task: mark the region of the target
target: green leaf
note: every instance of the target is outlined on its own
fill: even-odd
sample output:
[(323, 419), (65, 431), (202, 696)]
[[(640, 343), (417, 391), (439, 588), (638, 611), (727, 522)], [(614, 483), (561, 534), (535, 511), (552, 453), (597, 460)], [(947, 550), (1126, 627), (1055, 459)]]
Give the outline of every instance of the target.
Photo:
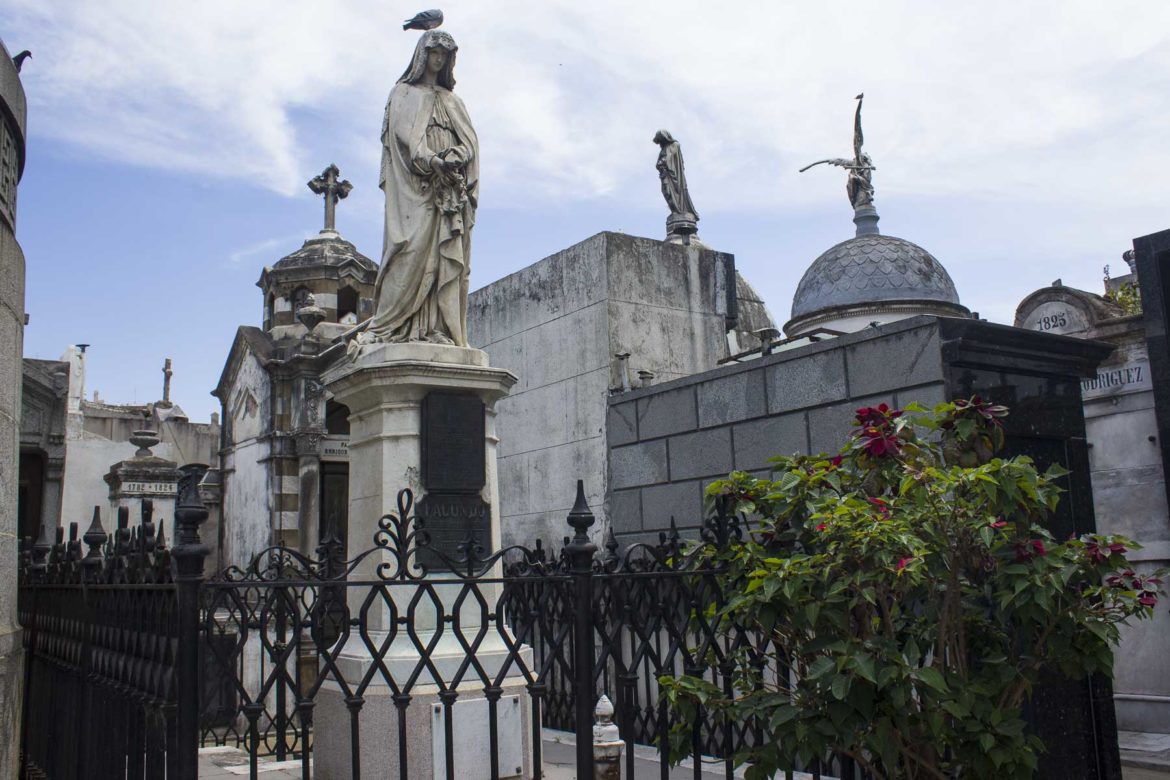
[(914, 676), (919, 680), (930, 687), (940, 692), (945, 693), (949, 690), (944, 677), (938, 670), (932, 667), (923, 667), (915, 670)]
[(808, 669), (807, 675), (809, 680), (814, 680), (824, 676), (837, 668), (835, 660), (829, 657), (823, 656), (817, 659)]
[(844, 700), (848, 693), (850, 687), (851, 679), (845, 675), (837, 675), (834, 679), (831, 686), (831, 691), (834, 697), (839, 700)]
[(874, 658), (869, 654), (863, 652), (852, 659), (853, 663), (853, 667), (860, 676), (872, 683), (876, 684), (877, 682), (875, 671)]

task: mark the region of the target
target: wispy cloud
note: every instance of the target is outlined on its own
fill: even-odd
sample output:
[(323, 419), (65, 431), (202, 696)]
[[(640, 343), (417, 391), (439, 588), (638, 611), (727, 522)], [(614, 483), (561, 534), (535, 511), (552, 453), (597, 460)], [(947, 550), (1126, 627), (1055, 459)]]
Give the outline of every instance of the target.
[(248, 265), (252, 265), (257, 258), (269, 258), (281, 251), (286, 251), (291, 246), (295, 246), (296, 241), (304, 237), (300, 234), (291, 234), (283, 236), (271, 238), (242, 247), (229, 253), (225, 265), (233, 268)]
[[(1150, 169), (1167, 167), (1163, 120), (1170, 105), (1170, 8), (1139, 1), (986, 2), (964, 7), (909, 2), (806, 4), (740, 2), (733, 12), (696, 0), (628, 3), (623, 0), (476, 3), (458, 0), (445, 4), (449, 28), (461, 45), (457, 75), (483, 143), (485, 193), (508, 205), (605, 197), (640, 202), (656, 197), (651, 135), (661, 125), (683, 140), (697, 205), (705, 211), (814, 204), (841, 197), (842, 178), (827, 171), (796, 175), (805, 162), (849, 152), (853, 94), (866, 90), (867, 141), (878, 166), (877, 193), (951, 196), (960, 193), (1075, 202), (1147, 200), (1160, 195)], [(83, 3), (66, 0), (11, 0), (0, 16), (13, 45), (37, 50), (25, 76), (40, 131), (101, 156), (134, 164), (252, 182), (285, 194), (297, 191), (323, 158), (349, 158), (376, 169), (382, 101), (408, 59), (417, 34), (400, 32), (401, 7), (373, 0), (324, 5), (314, 0), (212, 0), (191, 6), (135, 0)]]

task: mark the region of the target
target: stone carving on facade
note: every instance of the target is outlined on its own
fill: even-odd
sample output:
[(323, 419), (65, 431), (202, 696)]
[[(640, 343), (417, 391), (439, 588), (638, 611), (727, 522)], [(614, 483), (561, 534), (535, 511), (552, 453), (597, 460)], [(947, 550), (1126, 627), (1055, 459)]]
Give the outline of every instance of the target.
[(389, 95), (383, 124), (380, 186), (385, 192), (384, 248), (375, 291), (375, 311), (363, 341), (419, 341), (467, 346), (467, 302), (471, 240), (478, 198), (479, 172), (478, 139), (462, 100), (453, 91), (457, 44), (446, 31), (429, 30), (420, 37), (410, 64)]
[(873, 208), (874, 188), (872, 184), (872, 174), (875, 168), (869, 155), (863, 151), (863, 135), (861, 121), (861, 112), (864, 92), (856, 97), (857, 103), (854, 127), (854, 155), (852, 159), (840, 158), (832, 158), (818, 161), (802, 168), (800, 173), (818, 165), (825, 164), (840, 167), (848, 171), (847, 194), (854, 209)]
[(652, 140), (661, 147), (656, 166), (660, 177), (662, 193), (670, 212), (667, 222), (668, 241), (671, 236), (688, 237), (697, 232), (697, 224), (699, 217), (690, 196), (685, 174), (685, 168), (680, 145), (666, 129), (660, 129)]
[(306, 406), (306, 417), (313, 420), (317, 419), (320, 406), (320, 401), (324, 392), (323, 384), (318, 380), (311, 378), (305, 379), (304, 391)]
[(324, 432), (317, 430), (302, 430), (294, 433), (293, 438), (295, 443), (296, 453), (299, 456), (320, 456), (322, 444), (324, 437)]

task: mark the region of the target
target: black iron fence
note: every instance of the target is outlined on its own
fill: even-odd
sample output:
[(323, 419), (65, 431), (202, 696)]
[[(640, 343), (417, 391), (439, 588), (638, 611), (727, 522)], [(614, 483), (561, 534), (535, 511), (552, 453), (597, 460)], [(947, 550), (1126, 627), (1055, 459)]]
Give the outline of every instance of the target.
[[(408, 490), (400, 492), (397, 511), (381, 519), (372, 548), (344, 561), (340, 542), (326, 542), (314, 560), (281, 546), (265, 550), (245, 568), (230, 568), (204, 580), (197, 525), (206, 516), (197, 499), (198, 468), (186, 472), (177, 519), (179, 542), (172, 551), (148, 512), (133, 530), (124, 512), (108, 536), (97, 517), (83, 538), (90, 551), (83, 555), (75, 526), (68, 538), (26, 547), (20, 602), (28, 652), (24, 770), (27, 777), (195, 778), (198, 745), (230, 745), (246, 751), (256, 778), (263, 760), (295, 760), (303, 777), (542, 777), (545, 728), (574, 732), (577, 777), (593, 777), (592, 711), (599, 694), (610, 695), (625, 749), (624, 777), (634, 778), (635, 745), (656, 745), (676, 723), (658, 694), (658, 677), (685, 673), (704, 676), (731, 694), (733, 659), (744, 654), (766, 665), (781, 657), (757, 631), (717, 629), (708, 616), (723, 603), (717, 572), (703, 567), (697, 547), (684, 545), (675, 530), (620, 551), (610, 536), (599, 552), (586, 533), (594, 521), (581, 491), (567, 520), (574, 533), (554, 556), (539, 544), (488, 552), (470, 536), (451, 556), (432, 546)], [(690, 729), (695, 778), (712, 768), (730, 779), (736, 750), (766, 738), (761, 724), (717, 722), (701, 711)], [(701, 545), (728, 545), (740, 534), (740, 521), (722, 508), (703, 527)], [(862, 777), (850, 763), (826, 757), (825, 772), (848, 778)], [(659, 774), (668, 777), (667, 757), (659, 754)]]
[(179, 538), (174, 548), (168, 547), (162, 524), (155, 525), (150, 502), (144, 502), (140, 523), (131, 529), (128, 511), (123, 507), (111, 532), (106, 532), (96, 507), (91, 525), (79, 540), (77, 523), (70, 524), (68, 539), (59, 528), (54, 541), (43, 528), (39, 540), (22, 544), (18, 605), (26, 659), (21, 742), (24, 778), (178, 778), (192, 780), (197, 777), (197, 630), (195, 605), (206, 548), (199, 545), (197, 526), (208, 515), (198, 500), (198, 483), (206, 469), (198, 466), (185, 467), (181, 483), (187, 506), (176, 513)]

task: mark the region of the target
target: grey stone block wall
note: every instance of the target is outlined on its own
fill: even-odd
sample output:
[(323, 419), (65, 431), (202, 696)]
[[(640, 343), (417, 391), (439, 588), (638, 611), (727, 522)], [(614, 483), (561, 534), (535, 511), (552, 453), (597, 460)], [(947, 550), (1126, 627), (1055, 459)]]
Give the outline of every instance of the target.
[(736, 469), (766, 474), (772, 456), (825, 451), (834, 453), (847, 439), (856, 407), (884, 402), (897, 406), (919, 401), (928, 407), (944, 399), (944, 377), (938, 323), (934, 318), (918, 318), (737, 364), (727, 366), (610, 398), (607, 420), (610, 489), (607, 511), (618, 542), (654, 541), (673, 519), (683, 533), (694, 533), (703, 518), (702, 492), (709, 483)]
[[(733, 257), (704, 248), (688, 247), (615, 233), (601, 233), (472, 293), (469, 300), (469, 340), (488, 353), (491, 364), (512, 371), (520, 381), (497, 406), (501, 530), (504, 543), (530, 545), (538, 538), (557, 546), (569, 529), (566, 523), (577, 477), (585, 481), (587, 499), (598, 520), (592, 533), (597, 542), (607, 525), (607, 495), (629, 485), (667, 483), (666, 436), (695, 430), (699, 424), (695, 392), (652, 394), (639, 404), (606, 416), (609, 391), (623, 386), (614, 362), (614, 353), (629, 353), (629, 380), (637, 382), (637, 370), (652, 370), (659, 381), (710, 370), (727, 354), (728, 279), (734, 275)], [(638, 445), (638, 424), (645, 439), (658, 438), (615, 455), (620, 462), (616, 484), (607, 484), (609, 442)], [(636, 495), (622, 509), (634, 529), (641, 528), (641, 497)]]

